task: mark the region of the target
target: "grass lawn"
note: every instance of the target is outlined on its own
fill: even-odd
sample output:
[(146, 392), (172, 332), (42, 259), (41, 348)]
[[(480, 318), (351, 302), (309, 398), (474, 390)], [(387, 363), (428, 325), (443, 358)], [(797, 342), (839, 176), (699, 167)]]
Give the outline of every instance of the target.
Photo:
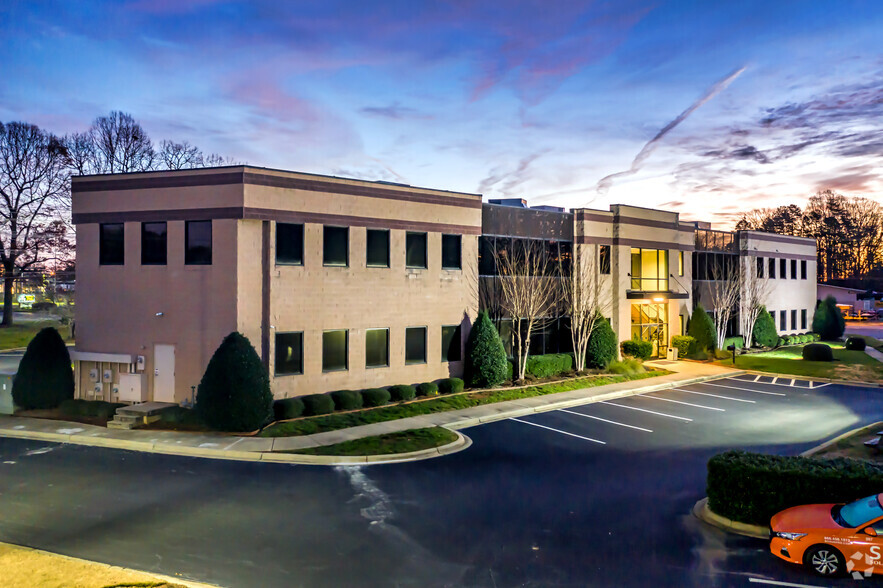
[(571, 380), (562, 382), (509, 390), (488, 390), (435, 398), (430, 400), (413, 402), (346, 413), (303, 418), (271, 425), (259, 434), (264, 437), (300, 436), (433, 413), (462, 409), (493, 403), (604, 385), (653, 377), (670, 373), (662, 370), (630, 375), (612, 375)]
[(0, 327), (0, 350), (19, 348), (26, 347), (37, 332), (46, 327), (53, 327), (57, 329), (66, 342), (70, 342), (69, 334), (71, 329), (66, 325), (61, 325), (57, 319), (49, 319), (31, 322), (19, 322), (10, 327)]
[(876, 423), (863, 428), (849, 436), (836, 442), (836, 443), (812, 455), (816, 458), (825, 458), (846, 457), (856, 459), (861, 459), (874, 462), (879, 464), (883, 464), (883, 454), (865, 446), (864, 442), (875, 437), (877, 432), (883, 429), (883, 423)]
[[(806, 361), (802, 359), (802, 346), (790, 346), (763, 353), (736, 356), (736, 368), (811, 377), (872, 382), (883, 382), (883, 364), (862, 351), (845, 350), (842, 343), (825, 343), (832, 347), (834, 362)], [(721, 365), (733, 366), (731, 361), (721, 361)]]
[(457, 439), (457, 435), (450, 430), (440, 427), (430, 427), (364, 438), (321, 447), (292, 451), (291, 453), (314, 455), (354, 456), (397, 454), (439, 447), (451, 443)]

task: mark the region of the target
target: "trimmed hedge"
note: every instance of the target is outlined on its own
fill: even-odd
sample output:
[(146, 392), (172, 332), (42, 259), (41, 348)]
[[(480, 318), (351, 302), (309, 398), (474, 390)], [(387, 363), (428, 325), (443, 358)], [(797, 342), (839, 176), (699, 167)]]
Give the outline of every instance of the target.
[(763, 307), (755, 323), (753, 331), (753, 340), (755, 344), (764, 347), (773, 347), (777, 344), (778, 336), (774, 319), (766, 309)]
[(687, 335), (672, 336), (671, 342), (671, 346), (678, 350), (678, 357), (682, 358), (688, 355), (690, 347), (694, 342), (694, 338)]
[(616, 335), (607, 319), (603, 317), (599, 317), (595, 324), (587, 344), (586, 355), (586, 367), (590, 369), (606, 369), (609, 364), (617, 358), (618, 342)]
[(388, 390), (381, 388), (374, 388), (372, 389), (366, 389), (361, 391), (364, 407), (374, 407), (386, 405), (390, 400), (391, 396)]
[(70, 357), (67, 347), (57, 330), (50, 326), (39, 331), (30, 342), (19, 364), (17, 373), (12, 384), (12, 396), (15, 404), (25, 409), (49, 409), (57, 407), (65, 400), (74, 398), (74, 380)]
[(438, 389), (441, 394), (450, 394), (462, 392), (465, 388), (465, 384), (463, 380), (458, 378), (446, 378), (448, 379), (443, 379), (438, 382)]
[(824, 361), (829, 362), (834, 360), (833, 353), (831, 347), (823, 343), (812, 343), (804, 346), (802, 350), (802, 359), (810, 361)]
[(334, 401), (331, 396), (324, 394), (312, 394), (301, 397), (304, 407), (303, 416), (313, 416), (333, 413), (335, 406)]
[(95, 417), (107, 420), (112, 419), (117, 409), (126, 405), (122, 403), (114, 403), (103, 401), (89, 401), (82, 399), (68, 399), (61, 402), (58, 407), (60, 412), (64, 415), (68, 416)]
[(526, 373), (541, 378), (553, 376), (565, 372), (572, 371), (574, 362), (572, 354), (546, 354), (544, 355), (536, 355), (528, 357), (526, 369)]
[(867, 345), (866, 340), (860, 337), (848, 337), (846, 341), (845, 348), (848, 350), (853, 350), (864, 351)]
[(433, 382), (420, 383), (422, 384), (417, 385), (416, 390), (417, 396), (425, 397), (430, 396), (437, 396), (439, 393), (439, 386)]
[(394, 385), (389, 388), (389, 392), (391, 397), (391, 400), (396, 402), (401, 401), (408, 401), (414, 399), (416, 395), (416, 391), (413, 385)]
[(613, 374), (632, 375), (646, 372), (647, 371), (640, 360), (632, 358), (626, 358), (621, 361), (613, 361), (608, 366), (608, 371)]
[(498, 332), (486, 312), (480, 311), (467, 339), (466, 368), (467, 379), (472, 387), (497, 387), (506, 380), (506, 352)]
[(727, 350), (730, 345), (735, 345), (736, 349), (744, 349), (744, 339), (740, 334), (739, 336), (729, 337), (724, 339), (722, 347), (723, 350)]
[(845, 330), (845, 320), (841, 311), (836, 305), (836, 300), (833, 296), (829, 296), (824, 300), (819, 302), (816, 308), (812, 323), (813, 332), (820, 334), (822, 340), (838, 340), (843, 334)]
[(281, 399), (274, 402), (273, 407), (275, 420), (284, 420), (296, 418), (302, 416), (305, 409), (303, 401), (298, 397), (293, 398)]
[(362, 396), (358, 391), (346, 390), (340, 390), (329, 393), (333, 401), (335, 410), (342, 411), (353, 410), (362, 408), (363, 404)]
[(879, 493), (883, 485), (883, 468), (868, 461), (839, 458), (822, 460), (798, 457), (786, 457), (736, 451), (729, 451), (713, 457), (708, 463), (707, 493), (710, 510), (720, 515), (739, 522), (767, 526), (773, 515), (787, 508), (799, 505), (849, 502), (867, 496)]
[(717, 336), (713, 320), (704, 308), (701, 303), (697, 303), (694, 309), (687, 328), (688, 334), (695, 339), (689, 350), (691, 354), (703, 351), (713, 352), (717, 348), (716, 341)]
[(647, 360), (651, 357), (653, 350), (653, 344), (647, 341), (633, 340), (622, 341), (620, 345), (621, 349), (623, 355), (643, 360)]

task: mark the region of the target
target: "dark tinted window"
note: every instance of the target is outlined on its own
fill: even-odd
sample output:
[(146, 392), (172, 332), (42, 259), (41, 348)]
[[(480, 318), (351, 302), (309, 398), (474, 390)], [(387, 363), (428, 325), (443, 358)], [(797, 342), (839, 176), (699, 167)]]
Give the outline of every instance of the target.
[(185, 264), (190, 265), (212, 265), (212, 224), (210, 220), (208, 221), (185, 221)]
[(442, 326), (442, 361), (452, 362), (461, 360), (461, 328), (459, 324), (452, 326)]
[(406, 234), (406, 267), (411, 268), (427, 268), (427, 233), (412, 233), (410, 232)]
[(303, 373), (303, 332), (291, 332), (289, 333), (277, 333), (275, 337), (275, 375), (299, 374)]
[(323, 229), (323, 263), (327, 266), (348, 266), (348, 227), (333, 227), (325, 226)]
[(366, 263), (367, 267), (389, 267), (390, 236), (390, 232), (386, 230), (367, 229), (366, 248)]
[(801, 264), (801, 279), (807, 279), (807, 261), (802, 259)]
[(102, 265), (120, 265), (124, 264), (124, 223), (112, 223), (99, 225), (99, 263)]
[(601, 274), (611, 274), (611, 245), (601, 245), (599, 252), (599, 265)]
[(807, 310), (802, 308), (801, 313), (801, 329), (806, 329), (807, 327)]
[(793, 330), (797, 329), (797, 311), (796, 309), (791, 311), (791, 330)]
[(348, 332), (345, 330), (323, 331), (322, 364), (323, 371), (335, 371), (346, 370), (348, 367)]
[(572, 256), (572, 242), (559, 242), (559, 248), (561, 263), (561, 276), (568, 276), (571, 274)]
[(784, 331), (787, 330), (787, 318), (786, 311), (782, 310), (779, 314), (780, 314), (780, 331)]
[(776, 270), (775, 259), (770, 257), (769, 262), (769, 278), (772, 279), (776, 278)]
[(461, 235), (448, 235), (446, 234), (442, 236), (442, 267), (445, 269), (462, 269), (461, 256)]
[(388, 329), (370, 329), (366, 331), (366, 367), (385, 367), (389, 365), (389, 346)]
[(166, 222), (151, 222), (149, 223), (142, 223), (141, 240), (141, 261), (142, 265), (165, 265), (167, 262), (167, 227)]
[(763, 259), (762, 257), (758, 257), (756, 262), (757, 270), (757, 277), (759, 278), (763, 278), (764, 274), (764, 264)]
[(406, 339), (405, 364), (417, 364), (426, 363), (426, 327), (413, 327), (406, 329)]
[(276, 223), (276, 263), (280, 264), (303, 265), (304, 240), (304, 228), (303, 224)]
[(484, 236), (479, 237), (479, 275), (488, 276), (495, 275), (494, 242), (494, 237)]
[(785, 259), (780, 259), (779, 278), (782, 279), (786, 279), (787, 277), (787, 260)]
[(791, 260), (791, 279), (797, 279), (797, 260)]

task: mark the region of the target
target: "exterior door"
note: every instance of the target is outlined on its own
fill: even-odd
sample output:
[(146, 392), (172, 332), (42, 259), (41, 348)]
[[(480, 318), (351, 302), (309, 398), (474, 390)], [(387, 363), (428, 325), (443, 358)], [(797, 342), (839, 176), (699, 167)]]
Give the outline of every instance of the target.
[(632, 304), (631, 311), (631, 321), (632, 337), (639, 340), (651, 342), (653, 345), (652, 358), (665, 357), (665, 352), (668, 342), (668, 304), (638, 304)]
[(175, 388), (175, 345), (158, 344), (154, 346), (154, 369), (153, 392), (153, 401), (158, 402), (175, 402), (174, 394)]

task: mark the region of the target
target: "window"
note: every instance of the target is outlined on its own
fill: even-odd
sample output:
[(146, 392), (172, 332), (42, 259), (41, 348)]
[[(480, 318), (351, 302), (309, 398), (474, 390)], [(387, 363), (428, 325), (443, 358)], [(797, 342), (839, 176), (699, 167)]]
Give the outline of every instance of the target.
[(801, 279), (807, 279), (807, 261), (802, 259), (801, 264)]
[(797, 310), (795, 309), (796, 310), (791, 310), (791, 330), (796, 330), (797, 328)]
[(779, 331), (783, 331), (787, 330), (787, 316), (786, 311), (783, 310), (779, 312), (780, 316), (780, 326)]
[(461, 254), (461, 235), (454, 235), (442, 234), (442, 269), (454, 269), (458, 270), (462, 269)]
[(601, 245), (599, 249), (599, 270), (601, 274), (611, 274), (611, 245)]
[(680, 276), (684, 276), (684, 252), (679, 250), (678, 255), (678, 275)]
[(776, 277), (776, 270), (775, 259), (770, 257), (769, 262), (769, 278), (771, 279), (775, 279)]
[(425, 269), (427, 266), (427, 233), (416, 233), (408, 232), (406, 235), (406, 268), (412, 268)]
[(185, 265), (212, 265), (212, 224), (210, 220), (208, 221), (185, 221)]
[(482, 236), (479, 239), (479, 258), (478, 262), (479, 268), (479, 275), (484, 276), (492, 276), (496, 274), (495, 260), (494, 255), (495, 241), (494, 237)]
[(461, 361), (461, 325), (454, 325), (452, 326), (442, 326), (442, 361), (446, 362)]
[(779, 275), (780, 279), (787, 279), (787, 260), (785, 259), (780, 259), (779, 268)]
[(100, 224), (99, 229), (99, 265), (124, 265), (124, 223), (110, 223), (108, 224)]
[(322, 366), (323, 372), (348, 370), (348, 330), (323, 331), (322, 346)]
[(303, 224), (280, 223), (276, 222), (276, 264), (283, 265), (303, 265), (304, 241), (304, 228)]
[(801, 329), (803, 330), (807, 329), (807, 309), (802, 309), (801, 312)]
[(366, 267), (389, 267), (390, 234), (389, 230), (367, 229), (366, 240)]
[(661, 291), (668, 290), (668, 251), (664, 250), (631, 248), (631, 289), (642, 291)]
[(303, 373), (303, 332), (287, 332), (285, 333), (276, 333), (275, 338), (275, 375), (291, 375)]
[(141, 224), (141, 261), (142, 265), (166, 265), (167, 261), (167, 222), (146, 222)]
[(385, 367), (389, 367), (389, 333), (388, 329), (368, 329), (366, 332), (366, 367), (370, 368)]
[(426, 327), (412, 327), (406, 329), (406, 340), (405, 361), (406, 365), (413, 364), (421, 364), (426, 363)]
[(791, 279), (797, 279), (797, 260), (793, 259), (791, 261)]
[(348, 237), (349, 231), (348, 227), (335, 227), (325, 226), (323, 229), (323, 264), (327, 266), (348, 267)]
[(764, 261), (762, 257), (756, 257), (756, 278), (764, 278)]

